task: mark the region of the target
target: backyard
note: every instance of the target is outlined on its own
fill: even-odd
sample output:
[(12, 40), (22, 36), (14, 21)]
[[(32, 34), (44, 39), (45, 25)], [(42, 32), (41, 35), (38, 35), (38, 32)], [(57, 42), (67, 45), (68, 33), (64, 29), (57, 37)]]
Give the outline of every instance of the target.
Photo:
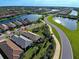
[[(51, 42), (48, 37), (49, 37), (50, 34), (49, 32), (49, 27), (44, 24), (42, 25), (34, 28), (34, 27), (30, 29), (33, 32), (39, 35), (43, 38), (44, 42), (41, 43), (33, 43), (33, 46), (31, 47), (24, 53), (24, 55), (23, 55), (23, 59), (43, 59), (43, 58), (51, 58), (54, 55), (55, 44), (54, 41), (51, 39)], [(48, 37), (45, 36), (48, 36)], [(46, 33), (46, 32), (48, 32)], [(48, 28), (47, 28), (48, 27)], [(48, 34), (47, 34), (48, 33)]]

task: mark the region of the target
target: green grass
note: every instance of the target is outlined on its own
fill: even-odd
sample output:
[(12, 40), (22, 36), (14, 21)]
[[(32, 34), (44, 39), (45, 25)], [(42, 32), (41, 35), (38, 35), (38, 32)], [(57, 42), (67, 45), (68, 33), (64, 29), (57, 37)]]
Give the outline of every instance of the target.
[[(52, 30), (54, 34), (58, 40), (61, 46), (61, 44), (60, 37), (58, 32), (57, 32), (55, 28), (52, 29)], [(60, 54), (61, 54), (61, 50), (60, 49)], [(60, 58), (60, 57), (59, 56), (59, 58)], [(61, 55), (60, 55), (60, 56), (61, 56)]]
[(35, 56), (33, 59), (39, 59), (43, 56), (44, 56), (46, 52), (48, 47), (50, 44), (51, 43), (47, 42), (46, 45), (45, 49), (43, 46), (46, 44), (42, 45), (42, 46), (38, 54), (36, 55)]
[[(55, 44), (48, 41), (48, 38), (45, 38), (44, 34), (42, 33), (46, 30), (44, 30), (45, 28), (44, 27), (46, 26), (42, 25), (40, 27), (38, 26), (39, 29), (38, 32), (33, 32), (39, 35), (44, 38), (44, 42), (43, 43), (35, 44), (34, 46), (38, 48), (37, 50), (35, 48), (31, 48), (26, 51), (23, 57), (23, 59), (32, 59), (30, 58), (35, 59), (39, 59), (46, 54), (48, 48), (50, 44), (54, 44), (52, 45), (55, 46)], [(51, 49), (51, 53), (52, 57), (53, 55), (54, 51), (53, 53), (54, 49)], [(38, 49), (39, 51), (37, 54), (34, 52), (37, 52)], [(35, 53), (34, 57), (33, 55)], [(33, 30), (32, 28), (31, 31)], [(47, 29), (47, 28), (46, 27), (46, 29)], [(40, 47), (40, 48), (39, 49), (39, 47)], [(32, 56), (33, 56), (33, 57), (32, 57)]]
[(36, 51), (38, 47), (35, 47), (31, 48), (24, 54), (23, 59), (30, 59), (35, 51)]
[(54, 34), (60, 43), (62, 43), (60, 41), (60, 37), (58, 33), (54, 27), (52, 30)]
[[(51, 43), (48, 41), (47, 40), (46, 39), (44, 43), (42, 43), (40, 47), (41, 47), (39, 53), (38, 53), (32, 58), (35, 59), (40, 59), (40, 57), (44, 56), (46, 52), (48, 47)], [(23, 58), (24, 59), (31, 59), (32, 55), (38, 50), (38, 45), (36, 45), (36, 46), (31, 48), (24, 53)], [(45, 42), (46, 44), (46, 48), (45, 46), (44, 48)], [(46, 42), (46, 41), (47, 41), (47, 43)]]
[(2, 18), (4, 19), (0, 19), (0, 23), (2, 21), (8, 20), (8, 18)]
[(68, 29), (60, 24), (59, 24), (52, 20), (52, 16), (48, 16), (48, 21), (54, 24), (59, 27), (59, 28), (65, 32), (69, 39), (72, 46), (73, 51), (74, 59), (79, 59), (79, 21), (78, 24), (77, 30), (72, 31)]
[(1, 17), (0, 22), (7, 20), (9, 20), (13, 18), (16, 18), (18, 16), (14, 16), (12, 17), (6, 18), (2, 18)]

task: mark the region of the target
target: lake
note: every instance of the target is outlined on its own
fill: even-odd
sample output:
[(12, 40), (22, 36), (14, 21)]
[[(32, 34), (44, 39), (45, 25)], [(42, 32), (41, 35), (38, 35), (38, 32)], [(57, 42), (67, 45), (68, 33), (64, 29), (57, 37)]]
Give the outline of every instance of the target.
[(70, 19), (66, 18), (58, 17), (54, 17), (53, 20), (58, 23), (62, 25), (71, 30), (76, 30), (77, 26), (77, 20)]
[(11, 19), (0, 22), (0, 24), (4, 24), (18, 20), (24, 20), (26, 18), (31, 21), (35, 21), (39, 19), (41, 16), (42, 18), (42, 15), (34, 14), (28, 14), (30, 15), (25, 14), (23, 15), (18, 16), (15, 18)]
[(43, 16), (41, 15), (35, 14), (32, 14), (28, 15), (24, 15), (19, 18), (24, 19), (26, 18), (31, 21), (36, 21), (37, 20), (41, 17)]
[(75, 10), (72, 10), (70, 14), (70, 15), (77, 16), (78, 14), (79, 13)]

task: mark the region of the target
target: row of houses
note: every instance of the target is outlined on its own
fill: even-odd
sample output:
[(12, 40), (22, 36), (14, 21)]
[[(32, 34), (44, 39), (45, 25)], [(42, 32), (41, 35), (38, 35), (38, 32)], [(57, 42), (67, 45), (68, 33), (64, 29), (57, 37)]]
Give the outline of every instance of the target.
[(20, 36), (16, 35), (13, 35), (11, 38), (12, 41), (19, 46), (24, 49), (25, 49), (32, 44), (32, 41), (25, 37), (21, 35)]
[(10, 22), (6, 24), (0, 24), (0, 33), (6, 30), (14, 28), (20, 26), (25, 25), (23, 26), (30, 24), (30, 21), (29, 20), (25, 20), (17, 21), (17, 20), (14, 22)]
[(31, 32), (22, 32), (21, 35), (23, 35), (23, 36), (28, 38), (34, 42), (37, 43), (42, 42), (41, 38), (42, 39), (39, 35), (38, 35)]
[(13, 16), (17, 15), (16, 14), (12, 14), (2, 15), (0, 13), (0, 18), (5, 18)]
[(9, 59), (18, 59), (22, 57), (19, 57), (23, 54), (27, 47), (30, 47), (34, 41), (35, 43), (38, 42), (42, 42), (42, 40), (40, 36), (35, 34), (31, 32), (23, 32), (19, 35), (12, 35), (9, 40), (5, 41), (4, 40), (0, 41), (0, 47), (1, 49), (5, 54), (8, 58)]
[(30, 47), (32, 43), (38, 43), (43, 42), (42, 38), (38, 35), (35, 34), (31, 32), (21, 32), (21, 34), (19, 35), (12, 35), (11, 38), (12, 41), (23, 49), (25, 50), (29, 45)]

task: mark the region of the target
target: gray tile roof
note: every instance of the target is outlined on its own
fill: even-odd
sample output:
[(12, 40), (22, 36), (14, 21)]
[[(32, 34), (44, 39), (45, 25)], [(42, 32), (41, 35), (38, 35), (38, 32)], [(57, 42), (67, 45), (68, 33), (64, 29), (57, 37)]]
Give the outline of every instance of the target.
[(40, 39), (41, 37), (40, 36), (33, 34), (35, 33), (27, 32), (22, 32), (21, 34), (26, 37), (33, 41), (36, 41)]
[(29, 46), (30, 44), (31, 46), (32, 41), (27, 38), (23, 37), (25, 36), (19, 35), (21, 36), (13, 35), (11, 38), (12, 42), (13, 41), (22, 48), (25, 48)]
[(27, 25), (29, 23), (26, 21), (22, 20), (20, 21), (23, 25)]
[(17, 21), (15, 21), (15, 24), (19, 26), (23, 25), (22, 24), (21, 22)]
[(8, 25), (6, 26), (13, 28), (17, 26), (11, 22), (5, 25)]

